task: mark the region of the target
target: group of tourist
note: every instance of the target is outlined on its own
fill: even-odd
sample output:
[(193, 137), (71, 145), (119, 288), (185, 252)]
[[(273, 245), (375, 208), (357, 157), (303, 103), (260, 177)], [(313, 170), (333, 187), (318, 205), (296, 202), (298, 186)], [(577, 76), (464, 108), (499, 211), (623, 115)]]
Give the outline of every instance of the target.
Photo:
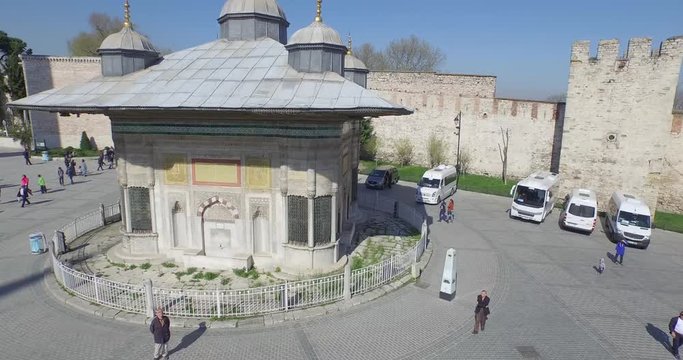
[(448, 223), (452, 222), (454, 219), (454, 201), (452, 197), (451, 197), (447, 203), (445, 199), (440, 203), (439, 222), (440, 222), (444, 221)]

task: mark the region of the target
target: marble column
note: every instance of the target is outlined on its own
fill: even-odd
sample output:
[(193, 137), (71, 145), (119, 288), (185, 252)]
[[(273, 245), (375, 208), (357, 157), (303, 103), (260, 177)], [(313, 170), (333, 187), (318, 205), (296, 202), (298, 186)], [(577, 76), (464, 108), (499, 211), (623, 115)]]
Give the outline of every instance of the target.
[(307, 208), (308, 212), (308, 219), (307, 223), (308, 231), (308, 245), (311, 249), (315, 246), (314, 229), (314, 203), (316, 192), (316, 188), (315, 178), (316, 174), (314, 169), (308, 169), (307, 174), (307, 190), (308, 204)]
[(289, 221), (288, 214), (288, 201), (287, 197), (288, 193), (288, 179), (287, 175), (288, 171), (288, 166), (284, 164), (280, 166), (279, 175), (279, 184), (282, 202), (281, 201), (282, 211), (283, 236), (281, 240), (281, 243), (285, 244), (289, 242), (288, 240), (289, 232), (288, 225)]
[(331, 227), (330, 242), (336, 242), (337, 226), (337, 200), (338, 184), (335, 182), (332, 183), (331, 206)]

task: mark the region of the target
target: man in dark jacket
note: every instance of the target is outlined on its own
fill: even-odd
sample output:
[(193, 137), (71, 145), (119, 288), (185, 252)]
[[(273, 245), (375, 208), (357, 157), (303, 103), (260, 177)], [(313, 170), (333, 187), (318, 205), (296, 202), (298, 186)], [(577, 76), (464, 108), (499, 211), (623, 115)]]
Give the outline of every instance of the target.
[(683, 343), (683, 310), (678, 317), (674, 317), (670, 320), (669, 327), (670, 334), (672, 335), (672, 353), (676, 359), (680, 359), (678, 349)]
[(170, 321), (168, 317), (164, 315), (162, 307), (158, 307), (155, 312), (155, 316), (150, 323), (150, 331), (153, 333), (155, 346), (154, 353), (154, 359), (168, 359), (168, 348), (167, 344), (170, 339)]

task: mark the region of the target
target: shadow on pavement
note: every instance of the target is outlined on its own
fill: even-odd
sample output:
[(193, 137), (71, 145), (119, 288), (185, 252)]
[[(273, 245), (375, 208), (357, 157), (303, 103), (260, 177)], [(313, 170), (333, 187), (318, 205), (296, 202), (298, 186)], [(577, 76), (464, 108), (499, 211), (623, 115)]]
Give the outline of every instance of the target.
[(46, 199), (44, 200), (36, 201), (32, 201), (30, 205), (37, 205), (47, 203), (53, 201), (50, 199)]
[(196, 340), (202, 336), (207, 329), (205, 322), (201, 322), (198, 328), (186, 335), (182, 338), (180, 343), (174, 348), (169, 351), (169, 356), (186, 348), (192, 345)]
[(64, 188), (60, 188), (58, 189), (52, 190), (48, 190), (48, 193), (54, 193), (64, 191), (66, 190)]
[(10, 157), (14, 157), (23, 156), (23, 152), (19, 151), (20, 152), (10, 152), (0, 153), (0, 158)]
[(24, 287), (32, 284), (43, 279), (44, 275), (49, 271), (46, 269), (41, 272), (32, 274), (24, 278), (0, 285), (0, 297), (2, 297), (20, 289)]
[(648, 333), (653, 338), (659, 342), (662, 346), (668, 350), (672, 349), (671, 348), (669, 342), (669, 338), (668, 334), (656, 326), (650, 323), (648, 323), (646, 327), (646, 329)]

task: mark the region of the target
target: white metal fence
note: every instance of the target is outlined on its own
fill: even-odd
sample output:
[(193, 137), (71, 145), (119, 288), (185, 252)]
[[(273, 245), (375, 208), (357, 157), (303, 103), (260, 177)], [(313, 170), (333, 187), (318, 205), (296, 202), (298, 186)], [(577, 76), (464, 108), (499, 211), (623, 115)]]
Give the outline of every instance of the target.
[(416, 245), (405, 252), (375, 264), (363, 268), (352, 270), (349, 261), (343, 273), (317, 278), (255, 288), (230, 290), (209, 290), (165, 289), (149, 286), (122, 283), (78, 272), (61, 262), (55, 248), (61, 231), (67, 244), (87, 232), (103, 226), (112, 219), (120, 219), (119, 203), (106, 206), (78, 218), (55, 232), (52, 249), (53, 270), (58, 281), (69, 291), (81, 298), (105, 306), (130, 312), (150, 315), (155, 307), (162, 306), (169, 315), (181, 317), (242, 317), (279, 312), (331, 303), (370, 291), (405, 275), (420, 258), (426, 247), (428, 230), (426, 222), (418, 212), (409, 211), (409, 206), (378, 196), (372, 201), (361, 201), (360, 206), (391, 213), (398, 209), (396, 214), (415, 227), (421, 229), (421, 236)]

